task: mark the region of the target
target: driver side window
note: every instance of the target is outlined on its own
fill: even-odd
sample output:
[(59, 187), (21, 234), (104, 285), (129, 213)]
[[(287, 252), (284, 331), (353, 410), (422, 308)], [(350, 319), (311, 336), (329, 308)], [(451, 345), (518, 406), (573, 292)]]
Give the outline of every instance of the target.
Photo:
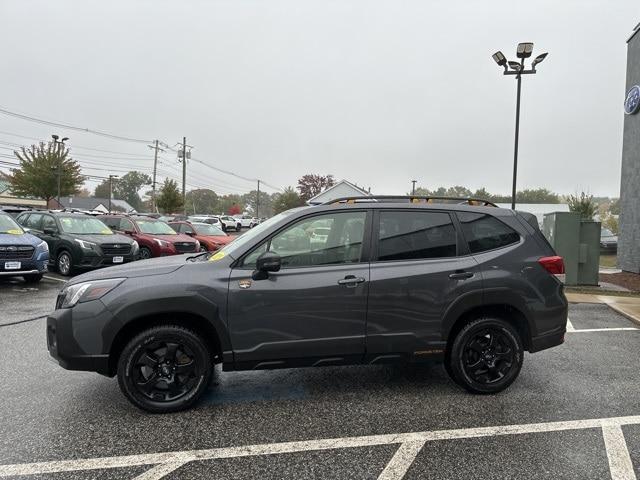
[(352, 263), (357, 263), (361, 261), (366, 212), (362, 211), (333, 213), (309, 217), (296, 222), (277, 234), (250, 253), (244, 260), (242, 266), (247, 267), (255, 267), (256, 261), (260, 255), (268, 250), (280, 255), (282, 262), (282, 268), (291, 268)]

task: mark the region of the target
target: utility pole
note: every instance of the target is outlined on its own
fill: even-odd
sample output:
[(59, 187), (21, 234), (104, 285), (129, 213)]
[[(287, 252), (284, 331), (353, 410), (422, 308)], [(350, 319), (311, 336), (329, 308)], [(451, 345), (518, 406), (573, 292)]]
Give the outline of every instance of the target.
[(158, 151), (166, 151), (159, 147), (159, 140), (155, 140), (155, 145), (148, 145), (149, 148), (154, 149), (154, 158), (153, 171), (152, 194), (152, 210), (157, 212), (156, 201), (157, 168), (158, 156)]
[(114, 175), (109, 175), (109, 190), (108, 209), (109, 213), (111, 213), (112, 193), (112, 182), (114, 178), (118, 178), (118, 176)]
[(183, 139), (183, 146), (182, 150), (183, 154), (183, 171), (182, 186), (183, 206), (185, 215), (187, 214), (186, 199), (186, 165), (187, 161), (186, 142), (186, 135)]
[(418, 180), (411, 180), (412, 184), (412, 195), (415, 195), (415, 188), (417, 181)]
[(257, 189), (256, 208), (256, 215), (255, 215), (258, 220), (259, 217), (259, 205), (260, 199), (259, 201), (260, 189), (260, 181), (258, 178), (257, 183)]

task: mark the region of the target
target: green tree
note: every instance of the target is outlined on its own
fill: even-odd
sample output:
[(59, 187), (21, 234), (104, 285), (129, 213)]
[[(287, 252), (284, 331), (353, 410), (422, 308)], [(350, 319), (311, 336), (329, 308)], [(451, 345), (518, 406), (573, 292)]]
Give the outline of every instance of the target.
[(189, 214), (197, 213), (198, 214), (216, 214), (220, 212), (219, 203), (219, 197), (213, 190), (207, 189), (195, 189), (186, 193), (186, 209)]
[(93, 196), (95, 198), (100, 198), (104, 199), (109, 197), (109, 181), (108, 179), (104, 179), (101, 183), (96, 186)]
[(527, 189), (517, 192), (516, 197), (516, 201), (519, 203), (560, 203), (560, 197), (556, 194), (545, 188), (539, 188), (535, 189)]
[(609, 206), (609, 212), (613, 215), (620, 215), (620, 205), (619, 198), (617, 198), (612, 200)]
[(593, 200), (593, 196), (585, 193), (586, 192), (581, 192), (580, 196), (576, 195), (570, 195), (568, 198), (568, 204), (570, 212), (575, 212), (580, 214), (582, 220), (592, 220), (594, 215), (597, 210), (597, 204)]
[(20, 151), (14, 152), (20, 163), (19, 168), (13, 169), (10, 179), (11, 189), (14, 194), (20, 196), (29, 196), (39, 198), (48, 201), (57, 196), (58, 190), (58, 173), (60, 173), (60, 196), (66, 196), (78, 193), (84, 181), (79, 164), (69, 157), (69, 150), (63, 145), (47, 144), (43, 142), (28, 148), (22, 147)]
[(273, 202), (273, 209), (275, 214), (297, 207), (301, 206), (305, 203), (297, 192), (291, 187), (287, 187), (283, 193), (277, 194)]
[[(260, 193), (259, 210), (257, 214), (261, 217), (269, 217), (273, 215), (272, 196), (262, 190)], [(253, 190), (247, 194), (243, 195), (242, 200), (243, 204), (245, 205), (248, 212), (252, 215), (256, 215), (256, 208), (257, 190)]]
[[(119, 178), (113, 178), (112, 183), (112, 198), (126, 201), (136, 210), (141, 210), (143, 205), (139, 192), (143, 186), (151, 184), (151, 178), (146, 174), (136, 171), (131, 171)], [(96, 188), (94, 194), (94, 198), (109, 198), (109, 180), (105, 178)]]
[(156, 201), (158, 208), (162, 210), (165, 213), (174, 213), (180, 210), (183, 205), (182, 195), (179, 189), (176, 181), (167, 178), (159, 191), (159, 194)]
[(299, 195), (303, 202), (307, 201), (311, 198), (317, 195), (327, 188), (332, 187), (335, 183), (333, 175), (328, 175), (324, 176), (315, 174), (306, 174), (298, 180), (298, 184), (297, 188), (300, 193)]

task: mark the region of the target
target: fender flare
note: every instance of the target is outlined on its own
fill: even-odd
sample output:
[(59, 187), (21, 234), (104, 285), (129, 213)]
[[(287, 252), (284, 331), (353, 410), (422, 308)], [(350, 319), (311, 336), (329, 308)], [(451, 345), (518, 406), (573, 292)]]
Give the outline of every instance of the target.
[(526, 321), (529, 337), (536, 336), (535, 324), (532, 322), (531, 315), (523, 299), (507, 288), (499, 287), (490, 289), (470, 291), (465, 293), (459, 297), (448, 307), (443, 316), (442, 327), (442, 339), (446, 341), (449, 339), (449, 335), (453, 327), (460, 317), (466, 313), (476, 308), (495, 306), (508, 306), (520, 312)]

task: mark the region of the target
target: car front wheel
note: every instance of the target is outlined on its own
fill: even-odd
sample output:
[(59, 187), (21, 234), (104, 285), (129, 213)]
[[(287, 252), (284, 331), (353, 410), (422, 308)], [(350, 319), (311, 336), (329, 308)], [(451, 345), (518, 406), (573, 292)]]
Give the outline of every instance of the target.
[(147, 247), (141, 247), (140, 250), (139, 257), (141, 260), (148, 259), (152, 257), (152, 253), (150, 249)]
[(168, 413), (187, 409), (199, 400), (209, 385), (213, 369), (212, 356), (203, 338), (192, 330), (176, 325), (163, 325), (145, 330), (133, 338), (125, 347), (119, 359), (117, 373), (120, 388), (129, 401), (139, 408), (152, 413)]
[(447, 356), (447, 370), (456, 383), (473, 393), (496, 393), (505, 389), (515, 381), (522, 367), (524, 351), (520, 334), (511, 324), (504, 320), (497, 318), (481, 318), (471, 322), (463, 327), (452, 342), (451, 349)]
[(73, 261), (72, 257), (70, 253), (66, 251), (63, 251), (58, 255), (56, 264), (59, 273), (64, 276), (68, 276), (72, 274), (73, 268)]

